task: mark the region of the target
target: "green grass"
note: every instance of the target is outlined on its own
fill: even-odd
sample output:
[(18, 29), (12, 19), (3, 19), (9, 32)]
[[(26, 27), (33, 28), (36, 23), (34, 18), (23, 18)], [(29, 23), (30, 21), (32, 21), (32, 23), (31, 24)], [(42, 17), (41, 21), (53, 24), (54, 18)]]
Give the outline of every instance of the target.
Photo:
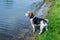
[(48, 27), (48, 31), (46, 33), (46, 31), (42, 34), (41, 35), (37, 34), (35, 34), (37, 39), (38, 40), (60, 40), (60, 0), (56, 0), (55, 5), (54, 6), (50, 8), (50, 12), (47, 17), (48, 21), (49, 19)]

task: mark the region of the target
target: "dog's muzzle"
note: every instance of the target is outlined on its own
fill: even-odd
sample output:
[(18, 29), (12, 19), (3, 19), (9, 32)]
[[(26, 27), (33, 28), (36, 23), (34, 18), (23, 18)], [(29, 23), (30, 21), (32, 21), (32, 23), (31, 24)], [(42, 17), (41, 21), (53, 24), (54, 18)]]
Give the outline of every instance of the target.
[(27, 12), (25, 15), (26, 16), (28, 16)]

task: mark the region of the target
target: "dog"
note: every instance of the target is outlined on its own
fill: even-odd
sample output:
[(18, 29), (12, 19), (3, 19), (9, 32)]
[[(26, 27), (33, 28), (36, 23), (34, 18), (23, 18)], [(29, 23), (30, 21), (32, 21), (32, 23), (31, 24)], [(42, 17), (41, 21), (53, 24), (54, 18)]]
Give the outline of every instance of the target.
[(47, 26), (48, 28), (48, 20), (46, 19), (35, 17), (32, 11), (28, 11), (28, 13), (27, 11), (25, 15), (29, 17), (30, 19), (31, 24), (33, 29), (33, 32), (35, 32), (35, 25), (39, 25), (40, 26), (40, 30), (39, 34), (41, 34), (43, 30), (43, 28), (47, 28), (46, 29), (47, 32), (48, 30)]

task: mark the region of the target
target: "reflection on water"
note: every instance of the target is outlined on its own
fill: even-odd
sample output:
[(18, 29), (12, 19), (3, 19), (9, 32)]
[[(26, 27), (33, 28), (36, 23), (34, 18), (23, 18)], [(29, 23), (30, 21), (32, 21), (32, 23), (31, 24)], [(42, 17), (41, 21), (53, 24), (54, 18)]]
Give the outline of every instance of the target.
[[(23, 28), (28, 28), (29, 22), (27, 18), (25, 16), (25, 12), (30, 9), (29, 7), (33, 2), (37, 2), (34, 0), (0, 0), (0, 40), (14, 40), (13, 39), (13, 37), (17, 37), (20, 32)], [(11, 38), (12, 38), (12, 39), (11, 39)]]
[(6, 8), (11, 8), (13, 5), (13, 0), (5, 0), (6, 2)]

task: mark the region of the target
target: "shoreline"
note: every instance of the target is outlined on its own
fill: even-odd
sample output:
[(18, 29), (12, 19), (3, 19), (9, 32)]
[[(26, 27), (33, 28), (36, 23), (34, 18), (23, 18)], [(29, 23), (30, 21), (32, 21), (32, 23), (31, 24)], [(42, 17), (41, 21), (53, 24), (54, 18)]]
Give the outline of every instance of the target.
[(57, 0), (55, 4), (56, 5), (52, 5), (55, 3), (51, 4), (50, 5), (50, 6), (47, 12), (46, 11), (47, 15), (46, 13), (45, 18), (47, 18), (49, 21), (48, 26), (48, 30), (49, 28), (48, 32), (44, 32), (42, 35), (36, 34), (35, 35), (37, 36), (34, 36), (38, 39), (36, 40), (60, 40), (60, 11), (57, 10), (60, 10), (60, 0)]

